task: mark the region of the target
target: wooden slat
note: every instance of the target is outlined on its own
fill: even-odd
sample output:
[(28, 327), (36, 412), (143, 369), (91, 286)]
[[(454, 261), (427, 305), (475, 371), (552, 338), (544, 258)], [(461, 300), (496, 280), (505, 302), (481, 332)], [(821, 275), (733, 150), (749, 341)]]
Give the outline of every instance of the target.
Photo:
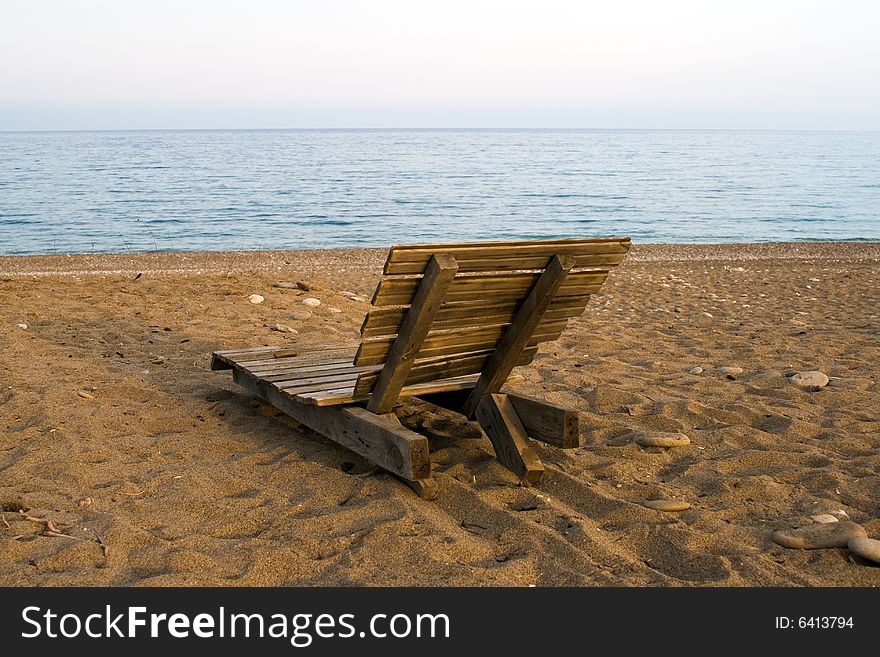
[(306, 404), (312, 404), (320, 406), (328, 406), (349, 404), (366, 401), (370, 395), (364, 394), (355, 397), (354, 390), (354, 386), (346, 386), (346, 387), (314, 392), (298, 393), (293, 395), (298, 402)]
[[(452, 357), (432, 358), (417, 362), (407, 378), (406, 386), (429, 381), (433, 379), (445, 379), (479, 372), (492, 354), (494, 350), (488, 349), (482, 351), (456, 355)], [(359, 395), (367, 394), (372, 388), (376, 374), (368, 372), (359, 375), (355, 392)], [(537, 347), (528, 347), (522, 351), (515, 365), (526, 365), (530, 363), (537, 351)]]
[(296, 361), (283, 361), (276, 363), (257, 363), (256, 364), (235, 362), (234, 365), (243, 367), (255, 373), (262, 374), (281, 373), (279, 372), (290, 371), (294, 372), (314, 368), (330, 368), (348, 365), (352, 366), (353, 356), (349, 355), (348, 357), (331, 359), (325, 362), (318, 360), (313, 360), (308, 362)]
[[(461, 302), (445, 303), (438, 312), (432, 328), (437, 330), (489, 324), (506, 323), (512, 321), (521, 302), (520, 298), (498, 302), (491, 299), (481, 299)], [(404, 307), (385, 307), (374, 310), (367, 314), (361, 329), (362, 338), (395, 335), (408, 307)], [(582, 314), (591, 295), (570, 297), (556, 297), (544, 317), (567, 318), (577, 317)]]
[[(457, 271), (457, 265), (453, 257), (446, 254), (435, 254), (431, 258), (397, 336), (383, 353), (384, 367), (377, 377), (367, 407), (369, 411), (381, 414), (390, 412), (396, 399), (408, 376), (421, 350), (437, 312), (440, 308)], [(361, 364), (357, 357), (354, 362)]]
[[(478, 326), (453, 331), (433, 332), (425, 340), (416, 357), (421, 358), (476, 351), (493, 347), (504, 333), (509, 324), (497, 324), (483, 327)], [(364, 341), (355, 359), (357, 365), (372, 365), (384, 362), (393, 342), (394, 337), (388, 337)], [(566, 326), (567, 320), (563, 318), (547, 321), (537, 327), (530, 345), (557, 339)]]
[[(289, 346), (281, 347), (262, 347), (257, 350), (242, 350), (213, 352), (211, 359), (211, 370), (229, 369), (236, 365), (244, 365), (250, 367), (257, 367), (265, 365), (283, 365), (319, 363), (340, 359), (352, 359), (357, 351), (357, 346), (333, 345), (319, 349), (304, 346), (295, 348)], [(287, 354), (294, 354), (278, 357), (274, 355)]]
[[(314, 385), (323, 386), (323, 389), (332, 389), (342, 387), (342, 384), (351, 382), (352, 386), (358, 377), (358, 372), (351, 372), (347, 371), (338, 374), (298, 379), (289, 379), (277, 381), (270, 381), (276, 387), (283, 390), (288, 389), (300, 388)], [(265, 377), (260, 377), (262, 381), (269, 380)]]
[(254, 374), (271, 380), (271, 377), (278, 375), (287, 375), (292, 378), (298, 375), (306, 376), (324, 372), (336, 371), (353, 368), (352, 358), (342, 360), (335, 360), (327, 363), (323, 363), (304, 365), (283, 365), (277, 366), (265, 365), (257, 367), (245, 367)]
[[(510, 259), (521, 259), (522, 263), (528, 262), (529, 266), (516, 268), (532, 268), (534, 259), (549, 258), (555, 255), (567, 254), (576, 256), (625, 254), (630, 246), (630, 238), (598, 238), (596, 239), (563, 239), (557, 240), (439, 244), (402, 245), (394, 246), (390, 251), (384, 269), (384, 274), (421, 273), (434, 253), (448, 253), (457, 259), (460, 272), (475, 271), (491, 271), (485, 267), (496, 267), (492, 260), (500, 261), (502, 265), (510, 264)], [(533, 268), (542, 268), (546, 266), (546, 262)]]
[[(467, 390), (473, 387), (480, 374), (467, 375), (405, 386), (401, 391), (401, 397)], [(299, 403), (323, 406), (343, 405), (362, 402), (367, 399), (369, 395), (354, 396), (354, 386), (343, 388), (312, 393), (296, 394), (295, 398)], [(525, 378), (515, 373), (508, 378), (506, 384), (512, 384), (521, 383)]]
[[(537, 273), (509, 273), (488, 275), (456, 276), (447, 292), (446, 300), (451, 301), (463, 301), (484, 298), (497, 301), (521, 298), (536, 284), (541, 274)], [(372, 302), (374, 306), (407, 305), (411, 303), (421, 279), (414, 277), (383, 278), (378, 286)], [(574, 272), (557, 291), (558, 296), (580, 296), (597, 292), (607, 277), (607, 270)]]
[[(466, 273), (510, 271), (525, 270), (543, 270), (552, 256), (548, 255), (510, 255), (503, 253), (498, 255), (488, 256), (482, 256), (469, 258), (465, 255), (461, 272)], [(575, 269), (604, 269), (621, 264), (626, 256), (626, 250), (614, 245), (607, 248), (608, 253), (596, 253), (574, 254), (575, 262)], [(418, 261), (414, 262), (399, 262), (386, 265), (385, 275), (408, 275), (421, 274), (425, 269), (425, 263)]]
[(306, 393), (319, 393), (344, 388), (352, 391), (356, 381), (356, 377), (352, 377), (338, 381), (297, 385), (286, 388), (277, 388), (281, 391), (294, 396)]
[(328, 351), (334, 351), (346, 346), (337, 344), (325, 345), (305, 345), (294, 343), (283, 345), (272, 345), (230, 350), (220, 350), (213, 353), (225, 357), (236, 359), (242, 359), (246, 356), (255, 356), (249, 360), (253, 360), (272, 358), (271, 354), (277, 352), (281, 352), (292, 349), (304, 354)]
[(381, 366), (380, 365), (356, 367), (349, 362), (345, 364), (336, 364), (325, 366), (319, 366), (304, 368), (296, 368), (285, 370), (272, 370), (268, 372), (251, 370), (252, 374), (270, 382), (301, 380), (305, 378), (312, 378), (330, 376), (337, 376), (346, 372), (356, 374), (362, 372), (379, 370)]
[(481, 397), (498, 391), (513, 368), (518, 362), (521, 353), (531, 341), (534, 332), (553, 298), (565, 283), (574, 259), (564, 255), (553, 257), (547, 269), (542, 273), (518, 311), (517, 315), (498, 343), (492, 356), (485, 365), (478, 382), (465, 403), (463, 411), (469, 419), (473, 418)]
[(586, 244), (630, 241), (629, 237), (581, 237), (577, 238), (562, 238), (539, 240), (502, 240), (441, 243), (412, 243), (392, 246), (391, 251), (429, 251), (433, 252), (442, 251), (451, 248), (487, 248), (525, 246), (551, 244)]
[(252, 357), (239, 357), (231, 360), (236, 364), (252, 368), (256, 368), (265, 366), (288, 365), (298, 364), (302, 365), (326, 363), (341, 360), (352, 359), (357, 350), (358, 346), (346, 346), (320, 352), (305, 352), (298, 353), (294, 356), (262, 359), (252, 359)]

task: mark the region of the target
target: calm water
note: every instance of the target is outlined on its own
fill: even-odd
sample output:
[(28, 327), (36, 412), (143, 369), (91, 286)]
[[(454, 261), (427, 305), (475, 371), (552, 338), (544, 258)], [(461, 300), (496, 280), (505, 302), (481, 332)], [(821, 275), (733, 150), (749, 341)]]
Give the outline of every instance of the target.
[(625, 235), (642, 242), (708, 242), (828, 240), (880, 240), (880, 133), (652, 131), (327, 131), (208, 131), (0, 133), (0, 254), (285, 248), (379, 246), (403, 242)]

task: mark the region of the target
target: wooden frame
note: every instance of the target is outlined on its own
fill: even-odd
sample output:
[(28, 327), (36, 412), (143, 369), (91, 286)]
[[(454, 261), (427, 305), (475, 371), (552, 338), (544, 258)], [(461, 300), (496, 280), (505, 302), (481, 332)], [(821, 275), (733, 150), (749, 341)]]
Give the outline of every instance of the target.
[(484, 396), (498, 391), (512, 371), (520, 354), (526, 347), (558, 289), (563, 283), (574, 264), (574, 257), (554, 255), (525, 300), (508, 329), (503, 335), (488, 363), (484, 367), (478, 382), (465, 402), (463, 410), (468, 419), (472, 419), (481, 400)]
[(432, 256), (411, 306), (401, 326), (372, 391), (367, 407), (369, 411), (380, 414), (390, 412), (414, 364), (415, 358), (425, 339), (458, 268), (455, 260), (451, 255), (441, 253)]
[(376, 414), (358, 406), (344, 407), (322, 407), (305, 405), (292, 400), (272, 386), (237, 368), (233, 372), (233, 381), (265, 403), (272, 404), (306, 426), (358, 454), (402, 479), (424, 498), (431, 498), (437, 493), (437, 487), (431, 477), (431, 468), (427, 438), (402, 426), (395, 414)]
[[(545, 470), (531, 438), (565, 450), (580, 446), (578, 413), (531, 397), (500, 391), (516, 366), (530, 363), (540, 341), (556, 339), (570, 318), (581, 312), (588, 299), (604, 282), (609, 266), (619, 265), (629, 247), (628, 238), (617, 239), (427, 245), (392, 248), (373, 302), (385, 306), (369, 313), (363, 324), (361, 345), (355, 350), (350, 347), (329, 347), (300, 355), (296, 348), (258, 348), (212, 353), (211, 369), (233, 369), (233, 380), (255, 396), (402, 479), (422, 497), (430, 499), (438, 490), (432, 476), (427, 438), (402, 426), (393, 409), (401, 395), (413, 395), (461, 413), (464, 419), (476, 421), (490, 441), (500, 462), (528, 485), (539, 482)], [(485, 324), (477, 324), (485, 307)]]

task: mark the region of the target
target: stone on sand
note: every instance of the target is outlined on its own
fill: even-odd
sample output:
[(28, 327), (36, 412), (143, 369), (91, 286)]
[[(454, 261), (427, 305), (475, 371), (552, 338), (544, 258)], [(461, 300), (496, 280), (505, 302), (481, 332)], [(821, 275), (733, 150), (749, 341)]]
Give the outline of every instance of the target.
[(356, 294), (347, 290), (344, 290), (338, 294), (340, 294), (350, 301), (366, 301), (366, 299), (358, 294)]
[(696, 366), (689, 370), (689, 374), (693, 375), (697, 375), (702, 373), (704, 371), (702, 367)]
[(16, 325), (18, 326), (16, 327), (23, 329), (28, 329), (28, 325), (25, 323), (20, 323)]
[(734, 377), (738, 375), (743, 373), (743, 368), (736, 366), (724, 366), (716, 368), (719, 373), (729, 377)]
[(690, 444), (690, 440), (686, 435), (679, 433), (665, 433), (655, 432), (648, 434), (642, 434), (635, 439), (636, 443), (644, 447), (661, 447), (666, 448), (686, 446)]
[(690, 504), (686, 502), (678, 500), (660, 499), (655, 500), (650, 500), (643, 503), (644, 507), (667, 512), (676, 512), (686, 510), (690, 508)]
[(832, 514), (828, 513), (822, 513), (824, 514), (811, 515), (810, 518), (812, 520), (816, 523), (825, 524), (838, 522), (840, 519), (836, 516)]
[(281, 281), (273, 283), (273, 287), (285, 289), (300, 289), (296, 283)]
[(772, 541), (784, 547), (794, 549), (817, 549), (841, 547), (846, 547), (850, 539), (868, 536), (863, 527), (855, 522), (846, 520), (833, 523), (819, 523), (793, 529), (785, 529), (774, 532), (771, 537)]
[(868, 377), (829, 377), (829, 387), (853, 390), (866, 390), (875, 385), (875, 381)]
[(311, 307), (315, 307), (320, 306), (321, 302), (318, 298), (308, 297), (302, 300), (302, 304)]
[(328, 306), (327, 311), (334, 314), (338, 314), (343, 312), (341, 309), (333, 307), (329, 307)]
[(259, 304), (263, 302), (264, 301), (264, 297), (258, 294), (251, 294), (248, 298), (249, 301), (253, 304)]
[(286, 325), (278, 323), (270, 327), (272, 330), (280, 332), (292, 333), (294, 334), (298, 333), (296, 330)]
[(847, 545), (848, 549), (853, 553), (865, 559), (880, 563), (880, 540), (863, 537), (855, 537), (850, 539)]
[(824, 373), (820, 371), (807, 371), (803, 372), (799, 372), (790, 377), (789, 381), (797, 386), (808, 389), (816, 389), (824, 387), (829, 384), (829, 377)]
[(293, 310), (288, 316), (290, 319), (302, 321), (306, 320), (312, 317), (312, 313), (307, 310)]

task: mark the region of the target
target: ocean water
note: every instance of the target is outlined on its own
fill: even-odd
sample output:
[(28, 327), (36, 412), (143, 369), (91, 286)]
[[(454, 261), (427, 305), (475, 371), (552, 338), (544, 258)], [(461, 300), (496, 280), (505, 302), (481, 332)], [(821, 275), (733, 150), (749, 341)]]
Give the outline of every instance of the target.
[(282, 130), (274, 131), (163, 131), (0, 133), (0, 254), (387, 246), (391, 243), (629, 235), (637, 242), (747, 242), (821, 240), (880, 240), (880, 132), (625, 131), (621, 130)]

